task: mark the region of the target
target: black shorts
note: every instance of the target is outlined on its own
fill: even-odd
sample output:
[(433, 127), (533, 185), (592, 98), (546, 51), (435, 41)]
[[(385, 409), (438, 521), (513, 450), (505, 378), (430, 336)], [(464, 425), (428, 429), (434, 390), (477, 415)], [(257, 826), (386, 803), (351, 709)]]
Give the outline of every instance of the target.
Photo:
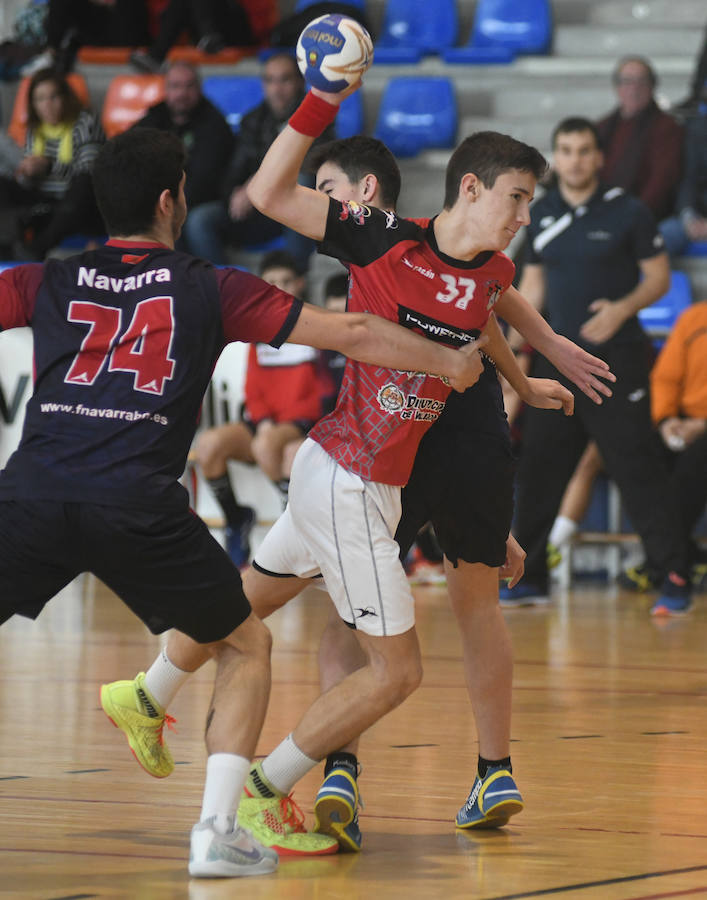
[(36, 619), (46, 603), (79, 574), (89, 570), (115, 592), (155, 634), (174, 627), (202, 644), (223, 639), (247, 618), (251, 607), (243, 592), (239, 572), (200, 519), (190, 511), (149, 511), (82, 503), (48, 501), (0, 500), (0, 624), (15, 613)]
[(516, 464), (507, 434), (445, 430), (434, 427), (424, 435), (417, 453), (411, 478), (402, 492), (402, 516), (395, 536), (404, 558), (415, 540), (416, 534), (428, 521), (432, 522), (440, 548), (448, 560), (456, 566), (460, 558), (469, 563), (482, 563), (491, 567), (502, 566), (505, 560), (507, 539), (513, 515), (513, 487)]

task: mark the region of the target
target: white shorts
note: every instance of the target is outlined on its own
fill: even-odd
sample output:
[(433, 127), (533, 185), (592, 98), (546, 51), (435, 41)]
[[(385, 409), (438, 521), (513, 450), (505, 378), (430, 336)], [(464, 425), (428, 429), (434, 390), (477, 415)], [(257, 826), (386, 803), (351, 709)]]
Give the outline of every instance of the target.
[(414, 601), (399, 556), (399, 547), (394, 538), (401, 512), (400, 488), (364, 480), (338, 465), (317, 442), (307, 438), (298, 450), (292, 469), (287, 507), (258, 548), (253, 566), (266, 574), (307, 578), (321, 573), (339, 614), (347, 624), (374, 636), (395, 635), (409, 630), (414, 624)]

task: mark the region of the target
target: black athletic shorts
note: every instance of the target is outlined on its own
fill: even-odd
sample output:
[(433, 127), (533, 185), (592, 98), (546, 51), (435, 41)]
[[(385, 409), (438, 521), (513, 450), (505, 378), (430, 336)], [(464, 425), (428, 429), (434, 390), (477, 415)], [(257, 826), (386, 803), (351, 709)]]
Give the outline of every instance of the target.
[(482, 563), (491, 567), (503, 566), (506, 555), (506, 545), (513, 513), (513, 486), (516, 463), (507, 433), (493, 433), (460, 431), (434, 426), (424, 436), (419, 446), (410, 480), (402, 492), (402, 515), (395, 537), (400, 546), (402, 559), (406, 556), (420, 528), (431, 520), (440, 547), (447, 559), (456, 566), (460, 558), (469, 563)]
[(190, 511), (149, 511), (82, 503), (48, 501), (0, 500), (0, 624), (16, 613), (35, 619), (48, 601), (79, 574), (89, 570), (117, 594), (155, 634), (174, 627), (202, 643), (220, 640), (230, 634), (250, 614), (250, 605), (243, 592), (239, 572), (200, 519)]

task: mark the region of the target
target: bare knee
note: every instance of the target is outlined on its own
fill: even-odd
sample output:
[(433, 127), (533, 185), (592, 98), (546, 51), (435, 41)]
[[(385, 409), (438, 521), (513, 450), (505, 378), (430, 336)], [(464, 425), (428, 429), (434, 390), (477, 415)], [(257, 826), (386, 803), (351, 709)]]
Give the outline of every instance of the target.
[(198, 464), (207, 477), (210, 477), (213, 471), (225, 469), (226, 463), (226, 457), (222, 446), (222, 442), (217, 429), (208, 429), (200, 434), (195, 445), (195, 452)]
[(391, 659), (379, 658), (371, 663), (377, 690), (388, 710), (392, 710), (398, 706), (420, 686), (423, 674), (422, 662), (419, 653), (403, 658)]
[(269, 661), (272, 647), (272, 636), (270, 631), (267, 627), (256, 615), (251, 612), (245, 621), (225, 638), (213, 645), (213, 655), (217, 658), (235, 653), (242, 657), (248, 657), (262, 661)]

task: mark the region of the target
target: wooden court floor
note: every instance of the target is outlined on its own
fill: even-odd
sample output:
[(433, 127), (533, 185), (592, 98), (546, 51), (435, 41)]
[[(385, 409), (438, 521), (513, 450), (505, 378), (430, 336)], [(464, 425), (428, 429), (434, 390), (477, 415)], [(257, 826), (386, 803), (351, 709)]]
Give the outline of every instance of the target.
[[(133, 675), (152, 661), (160, 643), (92, 577), (85, 577), (52, 602), (35, 624), (16, 618), (0, 629), (0, 897), (45, 900), (102, 898), (218, 900), (231, 897), (300, 900), (372, 900), (394, 898), (470, 898), (482, 900), (559, 897), (583, 900), (647, 900), (707, 895), (707, 596), (698, 597), (695, 611), (686, 619), (657, 623), (647, 616), (649, 602), (600, 585), (558, 594), (552, 607), (508, 611), (516, 655), (513, 761), (527, 809), (500, 832), (472, 834), (456, 832), (452, 818), (469, 791), (476, 760), (475, 736), (460, 665), (460, 647), (443, 588), (417, 588), (419, 629), (426, 663), (424, 684), (405, 704), (367, 734), (361, 744), (364, 853), (283, 863), (275, 876), (223, 881), (190, 881), (186, 868), (189, 829), (199, 815), (205, 755), (201, 737), (212, 677), (206, 669), (183, 688), (172, 709), (179, 722), (169, 741), (179, 766), (169, 780), (153, 780), (136, 765), (121, 734), (106, 719), (97, 703), (100, 682)], [(293, 726), (299, 712), (317, 692), (315, 649), (324, 622), (326, 598), (311, 590), (272, 618), (274, 683), (272, 703), (258, 752), (265, 753)], [(310, 821), (319, 770), (300, 784), (295, 794)]]

